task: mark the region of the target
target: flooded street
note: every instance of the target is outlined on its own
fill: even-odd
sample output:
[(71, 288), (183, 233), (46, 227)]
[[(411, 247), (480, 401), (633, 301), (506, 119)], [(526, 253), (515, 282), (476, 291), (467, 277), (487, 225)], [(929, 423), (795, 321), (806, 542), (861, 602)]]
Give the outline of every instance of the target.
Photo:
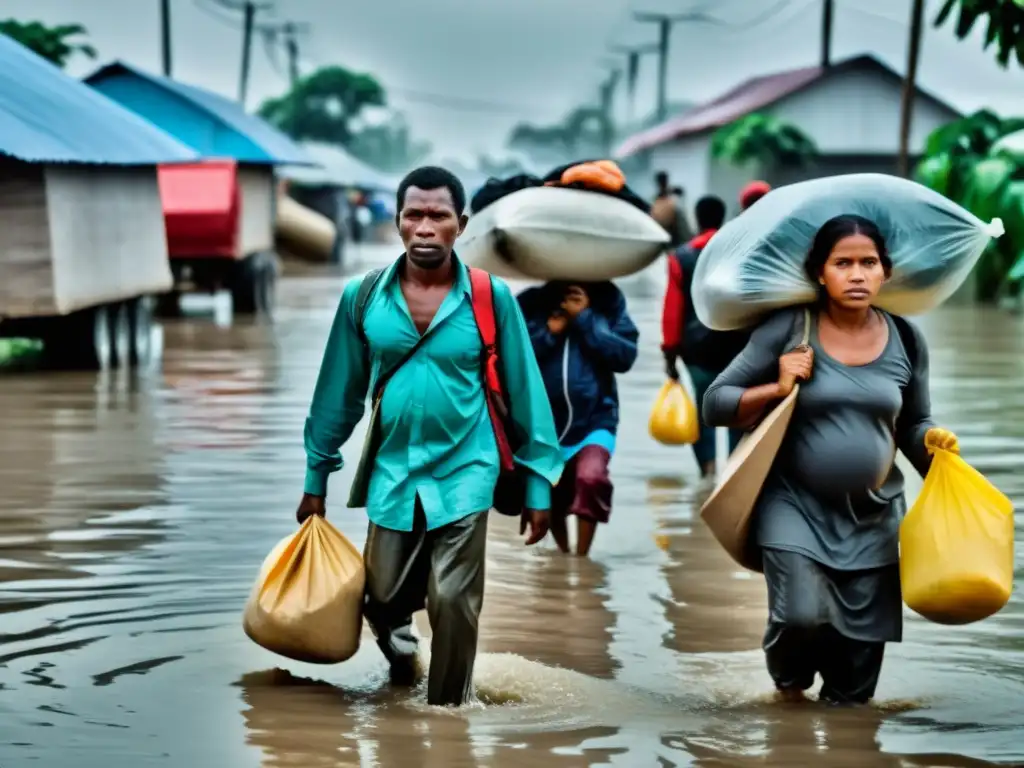
[[(0, 377), (0, 767), (319, 766), (553, 766), (959, 766), (1024, 763), (1024, 600), (1018, 590), (1000, 615), (971, 627), (940, 627), (909, 616), (903, 644), (889, 646), (876, 706), (862, 712), (776, 705), (759, 647), (766, 609), (763, 583), (734, 569), (694, 512), (697, 469), (689, 449), (659, 447), (647, 434), (648, 410), (663, 377), (660, 352), (661, 264), (655, 272), (624, 283), (643, 349), (635, 370), (621, 380), (622, 422), (614, 467), (615, 506), (610, 525), (599, 530), (591, 563), (561, 556), (550, 541), (527, 550), (511, 521), (492, 516), (477, 682), (483, 704), (456, 711), (428, 709), (422, 692), (397, 694), (387, 690), (385, 664), (367, 628), (360, 654), (342, 666), (318, 667), (287, 661), (256, 647), (241, 631), (241, 610), (260, 563), (277, 540), (292, 531), (303, 477), (302, 425), (343, 278), (309, 273), (282, 280), (275, 324), (232, 323), (201, 313), (163, 324), (163, 366), (139, 375), (35, 375)], [(1019, 504), (1024, 495), (1024, 340), (1020, 318), (990, 310), (948, 309), (920, 321), (932, 346), (932, 395), (936, 421), (960, 434), (963, 456)], [(342, 506), (361, 438), (361, 427), (343, 452), (351, 463), (333, 482), (328, 517), (362, 547), (366, 513)], [(394, 255), (392, 249), (368, 252), (369, 263)]]

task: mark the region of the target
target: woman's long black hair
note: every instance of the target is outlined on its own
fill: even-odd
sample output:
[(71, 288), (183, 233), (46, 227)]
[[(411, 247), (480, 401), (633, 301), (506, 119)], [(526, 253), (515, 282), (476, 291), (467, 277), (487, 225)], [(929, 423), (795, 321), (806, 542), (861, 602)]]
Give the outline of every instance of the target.
[(873, 221), (858, 215), (844, 214), (831, 218), (818, 230), (805, 260), (805, 272), (812, 283), (817, 284), (827, 261), (837, 243), (844, 238), (858, 234), (869, 238), (874, 244), (887, 277), (891, 274), (892, 263), (884, 236), (877, 225)]

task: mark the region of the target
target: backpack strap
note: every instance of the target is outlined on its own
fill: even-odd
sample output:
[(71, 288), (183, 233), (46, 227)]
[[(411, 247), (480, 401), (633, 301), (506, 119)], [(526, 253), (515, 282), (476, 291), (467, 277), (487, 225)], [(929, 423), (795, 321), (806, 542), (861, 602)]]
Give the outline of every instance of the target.
[(508, 411), (500, 368), (500, 358), (498, 346), (498, 332), (491, 275), (486, 271), (476, 268), (468, 268), (471, 287), (473, 313), (483, 346), (483, 373), (485, 394), (489, 413), (497, 444), (502, 467), (506, 472), (515, 468), (514, 453), (509, 442), (505, 424), (508, 419)]
[(365, 347), (368, 343), (364, 326), (365, 316), (370, 296), (386, 269), (379, 268), (367, 272), (362, 278), (357, 292), (355, 304), (355, 320), (357, 331)]
[(900, 316), (890, 314), (893, 320), (905, 350), (912, 369), (916, 370), (917, 366), (919, 353), (917, 343), (917, 337), (914, 329), (910, 322)]

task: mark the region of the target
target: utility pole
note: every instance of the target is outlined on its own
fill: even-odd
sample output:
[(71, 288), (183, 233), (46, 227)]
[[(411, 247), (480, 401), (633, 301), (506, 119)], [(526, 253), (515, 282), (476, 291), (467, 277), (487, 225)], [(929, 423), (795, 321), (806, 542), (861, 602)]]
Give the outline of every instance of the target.
[(640, 57), (645, 54), (659, 52), (659, 45), (650, 45), (635, 47), (614, 46), (613, 49), (627, 56), (626, 78), (627, 96), (627, 122), (631, 127), (636, 119), (636, 106), (635, 101), (636, 87), (639, 71)]
[(901, 105), (898, 169), (900, 176), (908, 178), (910, 171), (909, 145), (913, 111), (916, 93), (916, 84), (923, 24), (924, 0), (914, 0), (911, 13), (906, 73), (904, 78)]
[(285, 44), (288, 60), (288, 68), (290, 84), (291, 89), (295, 87), (299, 79), (297, 29), (295, 23), (289, 22), (284, 25)]
[(602, 117), (602, 143), (606, 154), (610, 154), (612, 150), (612, 145), (615, 139), (615, 127), (612, 113), (613, 109), (615, 91), (622, 75), (621, 69), (614, 69), (600, 87), (600, 109)]
[(834, 8), (834, 0), (823, 0), (821, 39), (821, 57), (820, 66), (824, 69), (828, 69), (832, 63), (831, 51)]
[(657, 23), (659, 27), (659, 34), (658, 51), (659, 55), (657, 115), (659, 123), (667, 118), (667, 71), (668, 65), (671, 29), (674, 24), (682, 22), (696, 22), (709, 23), (725, 26), (720, 20), (703, 13), (692, 13), (673, 15), (644, 12), (634, 12), (635, 21), (650, 23)]
[(163, 76), (170, 78), (172, 74), (171, 28), (170, 4), (170, 0), (161, 0), (160, 6), (161, 16), (161, 37), (162, 59)]
[(244, 109), (246, 101), (251, 62), (251, 55), (252, 41), (257, 7), (255, 3), (250, 1), (243, 4), (243, 11), (244, 15), (243, 26), (242, 59), (240, 69), (239, 92), (238, 99)]
[(255, 26), (255, 19), (258, 11), (271, 9), (273, 5), (271, 1), (259, 3), (248, 0), (241, 2), (234, 0), (213, 0), (220, 6), (235, 11), (242, 11), (243, 15), (242, 57), (240, 65), (239, 88), (238, 100), (244, 106), (246, 101), (250, 71), (252, 42)]

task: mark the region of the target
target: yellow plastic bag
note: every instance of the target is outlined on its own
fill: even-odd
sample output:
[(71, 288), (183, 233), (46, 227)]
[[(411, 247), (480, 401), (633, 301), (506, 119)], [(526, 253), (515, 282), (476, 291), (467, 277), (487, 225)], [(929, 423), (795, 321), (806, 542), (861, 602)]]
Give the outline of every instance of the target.
[(900, 569), (903, 598), (908, 607), (933, 622), (950, 625), (968, 624), (993, 615), (1008, 602), (1012, 590), (1014, 566), (1014, 519), (1012, 502), (956, 454), (937, 449), (919, 496), (900, 526)]
[(695, 443), (699, 436), (699, 425), (696, 407), (681, 383), (669, 380), (665, 383), (659, 392), (654, 404), (649, 421), (649, 432), (654, 439), (665, 445), (685, 445)]
[(265, 559), (244, 611), (243, 629), (252, 640), (266, 649), (295, 660), (324, 664), (345, 661), (357, 652), (360, 642), (365, 579), (365, 570), (361, 555), (352, 543), (326, 520), (314, 514), (304, 522), (298, 532), (283, 539)]

